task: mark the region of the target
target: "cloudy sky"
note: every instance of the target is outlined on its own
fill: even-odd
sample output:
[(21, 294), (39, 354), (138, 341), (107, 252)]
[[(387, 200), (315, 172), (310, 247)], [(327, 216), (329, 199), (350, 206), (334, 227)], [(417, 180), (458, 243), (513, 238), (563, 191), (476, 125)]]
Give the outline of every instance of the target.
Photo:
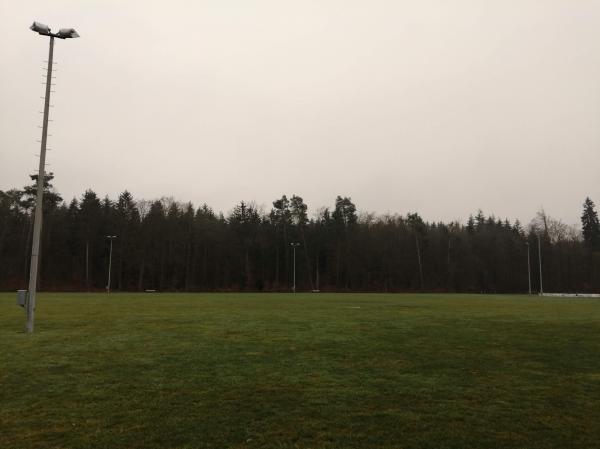
[(82, 38), (55, 43), (56, 76), (48, 160), (56, 176), (55, 185), (67, 200), (89, 188), (112, 197), (127, 188), (138, 198), (169, 196), (226, 211), (242, 199), (269, 207), (272, 200), (284, 193), (302, 195), (312, 211), (332, 204), (336, 195), (349, 195), (360, 209), (382, 213), (418, 211), (428, 220), (464, 219), (479, 208), (502, 217), (528, 221), (542, 205), (550, 215), (577, 224), (585, 196), (600, 201), (600, 1), (583, 0), (389, 0), (210, 0), (200, 1), (44, 0), (0, 1), (0, 55), (0, 190), (23, 186), (37, 167), (45, 64), (48, 40), (27, 29), (34, 19), (56, 28), (74, 26)]

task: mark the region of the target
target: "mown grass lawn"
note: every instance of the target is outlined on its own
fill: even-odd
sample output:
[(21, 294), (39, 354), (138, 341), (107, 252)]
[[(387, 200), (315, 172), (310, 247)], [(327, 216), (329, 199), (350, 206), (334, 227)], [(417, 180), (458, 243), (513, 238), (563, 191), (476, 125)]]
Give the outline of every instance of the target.
[(0, 448), (462, 448), (600, 448), (600, 300), (568, 300), (502, 296), (438, 295), (328, 294), (115, 294), (39, 294), (35, 335), (24, 334), (25, 315), (11, 294), (0, 294)]

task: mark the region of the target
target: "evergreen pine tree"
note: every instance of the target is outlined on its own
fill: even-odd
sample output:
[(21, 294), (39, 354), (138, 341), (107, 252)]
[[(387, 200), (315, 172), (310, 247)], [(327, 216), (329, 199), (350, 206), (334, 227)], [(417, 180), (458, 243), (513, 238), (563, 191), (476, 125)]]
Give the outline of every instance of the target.
[(584, 241), (589, 248), (594, 249), (599, 249), (600, 245), (600, 224), (594, 203), (588, 196), (583, 205), (584, 209), (581, 218)]
[(470, 215), (468, 220), (467, 223), (466, 229), (467, 229), (468, 234), (474, 234), (475, 230), (475, 221), (473, 215)]
[(481, 209), (479, 209), (477, 214), (475, 218), (476, 226), (477, 231), (481, 231), (483, 228), (485, 224), (485, 218), (483, 213)]

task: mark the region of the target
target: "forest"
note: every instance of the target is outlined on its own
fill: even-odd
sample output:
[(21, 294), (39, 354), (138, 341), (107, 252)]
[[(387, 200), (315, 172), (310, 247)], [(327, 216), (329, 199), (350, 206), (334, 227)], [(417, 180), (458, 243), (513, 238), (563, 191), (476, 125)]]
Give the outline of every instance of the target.
[[(150, 201), (137, 199), (125, 190), (116, 199), (102, 198), (90, 189), (67, 204), (52, 186), (52, 173), (45, 178), (44, 209), (39, 288), (48, 291), (100, 291), (106, 288), (110, 249), (109, 235), (114, 235), (111, 274), (111, 289), (124, 291), (290, 291), (293, 284), (294, 247), (297, 291), (450, 292), (528, 293), (528, 253), (531, 270), (531, 288), (535, 294), (540, 288), (539, 254), (544, 292), (600, 292), (600, 225), (593, 201), (587, 197), (583, 203), (580, 230), (570, 227), (541, 211), (526, 225), (477, 212), (464, 223), (427, 222), (417, 213), (378, 215), (359, 212), (350, 197), (336, 196), (333, 207), (320, 209), (309, 216), (307, 206), (299, 195), (283, 196), (273, 201), (269, 211), (242, 200), (226, 214), (214, 212), (206, 203), (198, 207), (166, 198)], [(0, 290), (27, 289), (37, 176), (32, 175), (32, 185), (0, 192)]]

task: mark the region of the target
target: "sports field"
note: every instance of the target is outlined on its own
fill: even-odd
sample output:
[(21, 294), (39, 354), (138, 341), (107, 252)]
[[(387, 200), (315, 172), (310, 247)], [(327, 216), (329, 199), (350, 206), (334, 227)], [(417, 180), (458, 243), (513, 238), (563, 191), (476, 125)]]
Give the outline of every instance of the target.
[(600, 300), (542, 299), (519, 296), (334, 294), (110, 294), (39, 294), (35, 335), (24, 334), (25, 314), (15, 303), (15, 293), (0, 294), (0, 448), (379, 448), (600, 448)]

